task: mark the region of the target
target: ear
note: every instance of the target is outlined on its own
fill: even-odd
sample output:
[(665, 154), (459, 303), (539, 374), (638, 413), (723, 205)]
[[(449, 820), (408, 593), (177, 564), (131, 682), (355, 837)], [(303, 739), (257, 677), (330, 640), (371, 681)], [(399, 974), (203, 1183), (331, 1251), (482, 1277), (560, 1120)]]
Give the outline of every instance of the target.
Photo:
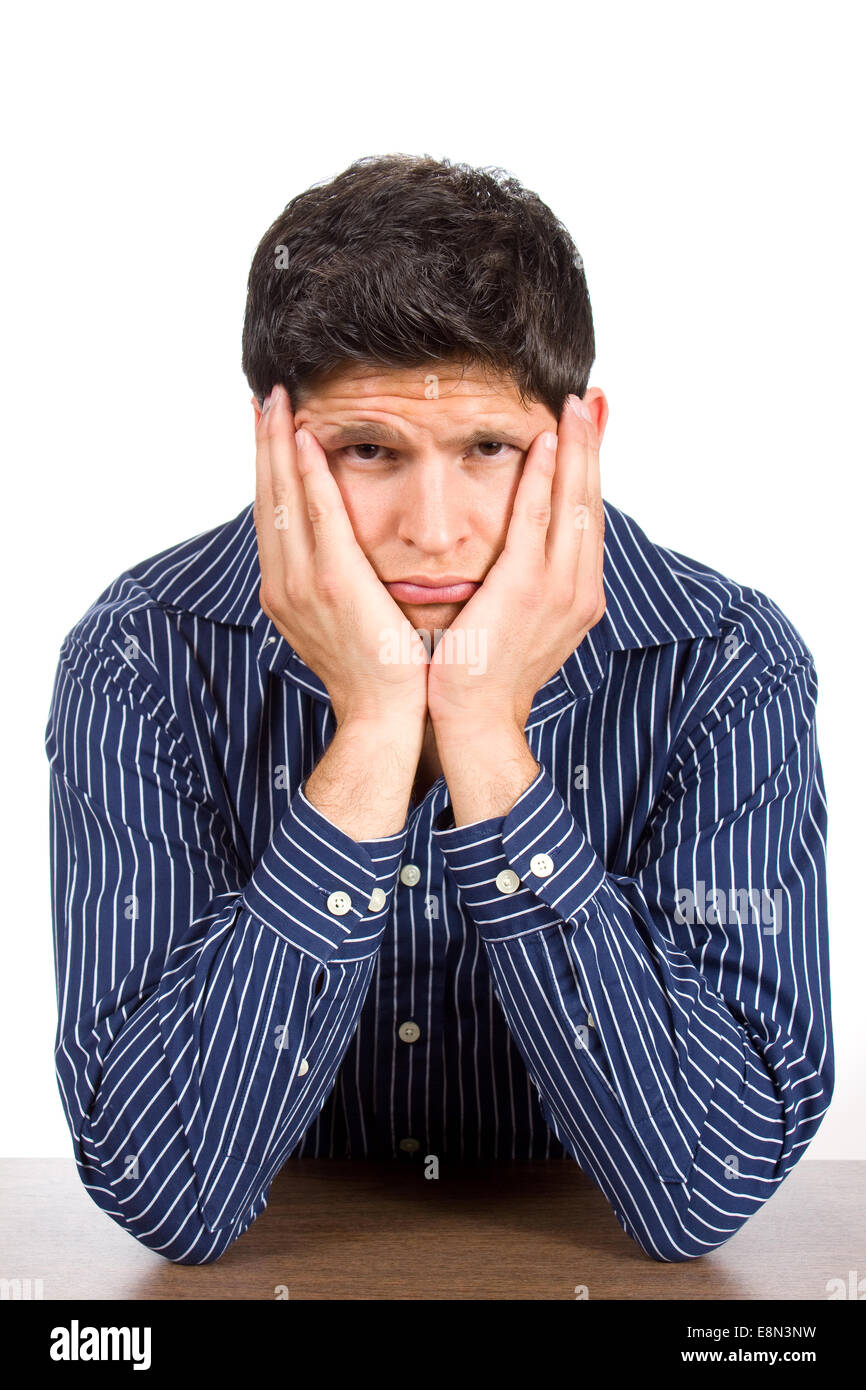
[(251, 398), (251, 402), (254, 406), (255, 420), (255, 427), (257, 427), (262, 413), (262, 406), (263, 402), (254, 394)]
[(589, 408), (593, 416), (600, 443), (602, 441), (609, 414), (608, 404), (603, 391), (599, 388), (594, 387), (588, 389), (583, 398), (584, 402)]

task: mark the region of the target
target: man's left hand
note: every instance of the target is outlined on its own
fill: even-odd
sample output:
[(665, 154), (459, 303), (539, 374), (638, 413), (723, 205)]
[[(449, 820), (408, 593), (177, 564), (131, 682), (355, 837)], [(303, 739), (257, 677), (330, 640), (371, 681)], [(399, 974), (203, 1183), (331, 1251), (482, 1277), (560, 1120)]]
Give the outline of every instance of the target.
[(428, 669), (427, 705), (435, 731), (460, 731), (461, 737), (508, 726), (523, 731), (536, 692), (557, 670), (604, 614), (606, 603), (603, 586), (604, 518), (599, 469), (599, 438), (588, 407), (576, 396), (569, 396), (561, 414), (558, 435), (545, 432), (534, 439), (527, 454), (503, 550), (478, 589), (439, 640)]

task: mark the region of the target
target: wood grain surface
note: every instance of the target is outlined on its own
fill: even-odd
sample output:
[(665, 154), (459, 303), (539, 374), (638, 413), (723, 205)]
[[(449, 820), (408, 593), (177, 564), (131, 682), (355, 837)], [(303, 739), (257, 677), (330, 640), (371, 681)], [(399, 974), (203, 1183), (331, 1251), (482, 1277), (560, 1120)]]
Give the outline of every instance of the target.
[(866, 1162), (802, 1160), (772, 1197), (723, 1247), (700, 1259), (677, 1264), (654, 1262), (621, 1230), (603, 1196), (570, 1160), (441, 1166), (439, 1179), (426, 1179), (421, 1159), (385, 1162), (290, 1159), (273, 1184), (267, 1210), (218, 1262), (200, 1266), (176, 1266), (144, 1247), (100, 1210), (82, 1187), (72, 1159), (0, 1159), (0, 1278), (40, 1281), (44, 1299), (228, 1300), (314, 1300), (573, 1300), (581, 1288), (590, 1299), (714, 1300), (759, 1299), (827, 1300), (828, 1281), (866, 1275)]

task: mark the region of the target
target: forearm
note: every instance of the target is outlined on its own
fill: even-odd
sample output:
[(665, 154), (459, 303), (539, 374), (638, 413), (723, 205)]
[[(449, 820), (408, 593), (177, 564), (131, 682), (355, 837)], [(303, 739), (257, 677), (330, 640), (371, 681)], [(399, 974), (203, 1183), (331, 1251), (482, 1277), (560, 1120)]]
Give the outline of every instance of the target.
[[(827, 1106), (832, 1085), (832, 1060), (824, 1045), (819, 1012), (809, 1008), (810, 978), (801, 971), (798, 981), (799, 1012), (782, 996), (785, 1023), (773, 1018), (773, 997), (729, 1004), (722, 987), (736, 997), (738, 971), (754, 979), (756, 959), (771, 954), (761, 928), (742, 923), (737, 934), (708, 931), (704, 952), (714, 984), (683, 949), (690, 936), (658, 902), (657, 882), (675, 882), (677, 846), (643, 878), (608, 872), (546, 771), (505, 816), (467, 827), (433, 832), (485, 946), (497, 994), (553, 1132), (605, 1192), (625, 1229), (658, 1259), (677, 1260), (701, 1254), (723, 1242), (766, 1200), (808, 1144)], [(780, 920), (777, 941), (814, 936), (825, 919), (822, 867), (814, 912), (804, 907), (795, 924)], [(733, 939), (742, 949), (722, 974), (712, 955), (732, 954)], [(816, 866), (822, 864), (817, 828), (810, 847)]]
[[(261, 1069), (267, 1065), (268, 1020), (277, 1017), (276, 1003), (287, 996), (293, 1000), (284, 1023), (292, 1040), (304, 1039), (317, 963), (283, 943), (239, 907), (234, 895), (193, 928), (197, 938), (171, 962), (154, 993), (123, 1024), (107, 1051), (100, 1079), (78, 1132), (82, 1178), (95, 1201), (146, 1246), (174, 1262), (199, 1263), (218, 1258), (248, 1226), (265, 1204), (267, 1182), (256, 1182), (255, 1166), (244, 1171), (233, 1156), (254, 1122), (253, 1108), (242, 1099), (245, 1088), (255, 1086), (257, 1103), (279, 1106), (299, 1088), (297, 1054), (283, 1075), (270, 1075), (272, 1099), (263, 1094), (264, 1073), (256, 1067), (254, 1048), (261, 1048)], [(270, 1043), (270, 1056), (284, 1068), (289, 1058)]]
[(203, 1263), (219, 1257), (262, 1211), (272, 1179), (314, 1121), (330, 1091), (364, 1002), (375, 957), (330, 966), (320, 992), (321, 965), (230, 904), (201, 926), (204, 936), (167, 971), (157, 990), (123, 1026), (110, 1048), (101, 1080), (80, 1133), (83, 1178), (95, 1200), (142, 1243), (167, 1258), (180, 1263)]
[[(797, 1159), (825, 1104), (819, 1081), (810, 1082), (801, 1067), (787, 1073), (790, 1084), (781, 1090), (779, 1077), (785, 1075), (784, 1048), (772, 1047), (764, 1059), (742, 1026), (735, 1021), (723, 1000), (704, 987), (685, 961), (670, 980), (660, 955), (635, 931), (613, 889), (599, 912), (593, 906), (579, 927), (565, 922), (512, 939), (485, 942), (496, 991), (553, 1133), (606, 1195), (622, 1226), (652, 1257), (667, 1261), (691, 1259), (717, 1248), (763, 1204)], [(661, 1057), (670, 1032), (672, 1043), (662, 1072), (646, 1063), (647, 1044), (655, 1043)], [(667, 1000), (660, 1002), (653, 978), (666, 977)]]
[(401, 722), (384, 718), (380, 721), (349, 721), (338, 727), (325, 753), (305, 783), (305, 795), (320, 813), (355, 840), (360, 841), (396, 834), (404, 827), (423, 740), (423, 723), (417, 720)]
[[(60, 1016), (56, 1053), (57, 1075), (83, 1181), (95, 1201), (142, 1243), (175, 1262), (198, 1263), (218, 1258), (262, 1210), (272, 1176), (314, 1121), (331, 1089), (362, 1007), (387, 917), (405, 838), (399, 834), (358, 843), (328, 824), (299, 787), (245, 886), (233, 861), (208, 859), (208, 879), (227, 887), (208, 902), (191, 901), (192, 921), (182, 920), (179, 900), (174, 949), (119, 985), (99, 972), (87, 945), (117, 933), (118, 903), (128, 902), (139, 862), (138, 846), (86, 793), (55, 773), (52, 778), (54, 914), (58, 922), (75, 922), (75, 930), (58, 931), (58, 988), (61, 999), (91, 999), (86, 1012)], [(157, 859), (151, 879), (136, 888), (136, 916), (147, 922), (178, 898), (176, 865), (191, 843), (205, 847), (221, 838), (209, 810), (195, 802), (196, 820), (186, 819), (184, 841), (166, 839), (167, 854)], [(143, 762), (158, 765), (153, 720), (128, 733)], [(178, 815), (174, 782), (153, 813), (160, 824), (170, 825)], [(99, 857), (110, 836), (120, 854)], [(90, 864), (90, 876), (74, 873), (80, 862)], [(98, 896), (89, 889), (94, 878), (105, 886)]]
[(505, 815), (538, 774), (539, 766), (529, 748), (524, 732), (504, 716), (481, 725), (434, 722), (437, 749), (450, 795), (455, 827), (464, 826), (489, 818)]

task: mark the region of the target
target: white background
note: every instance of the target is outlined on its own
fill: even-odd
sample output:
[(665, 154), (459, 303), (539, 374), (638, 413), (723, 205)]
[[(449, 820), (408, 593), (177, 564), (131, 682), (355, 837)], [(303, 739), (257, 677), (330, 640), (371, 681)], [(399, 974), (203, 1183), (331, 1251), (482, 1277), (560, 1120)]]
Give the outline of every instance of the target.
[(836, 1095), (808, 1157), (864, 1157), (863, 693), (863, 178), (863, 13), (857, 4), (729, 3), (412, 5), (187, 4), (18, 6), (7, 11), (0, 91), (4, 133), (3, 306), (4, 607), (3, 962), (0, 1022), (3, 1061), (0, 1154), (72, 1155), (52, 1068), (55, 1012), (48, 873), (48, 767), (42, 742), (61, 639), (106, 585), (128, 565), (231, 518), (253, 498), (252, 406), (239, 361), (247, 273), (258, 240), (292, 196), (363, 155), (402, 151), (505, 168), (542, 197), (571, 230), (586, 265), (599, 351), (589, 383), (605, 390), (612, 411), (602, 450), (602, 491), (657, 540), (764, 591), (779, 603), (814, 652), (819, 678), (818, 732), (830, 810), (829, 848)]

